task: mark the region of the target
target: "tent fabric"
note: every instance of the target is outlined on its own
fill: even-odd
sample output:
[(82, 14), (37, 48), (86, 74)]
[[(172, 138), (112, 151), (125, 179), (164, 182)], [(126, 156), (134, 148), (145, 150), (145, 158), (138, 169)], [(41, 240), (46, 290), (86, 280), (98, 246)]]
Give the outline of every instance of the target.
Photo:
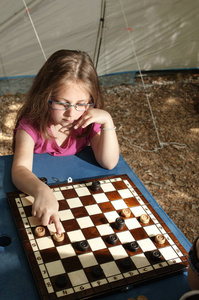
[[(47, 58), (58, 49), (76, 49), (86, 51), (97, 65), (97, 71), (99, 75), (140, 70), (157, 70), (199, 68), (199, 37), (198, 33), (199, 15), (199, 0), (167, 0), (163, 1), (155, 0), (31, 0), (25, 0), (44, 51)], [(16, 76), (26, 76), (35, 75), (43, 64), (45, 60), (22, 0), (0, 0), (1, 5), (0, 16), (0, 77), (5, 78)], [(98, 61), (95, 59), (100, 49)], [(104, 20), (102, 19), (105, 8)]]
[[(37, 3), (29, 9), (30, 14), (41, 42), (42, 46), (47, 57), (57, 50), (62, 49), (78, 49), (86, 51), (93, 57), (97, 35), (101, 9), (101, 1), (97, 0), (68, 0), (44, 0), (35, 2)], [(0, 53), (1, 57), (0, 72), (0, 77), (20, 76), (29, 75), (35, 75), (38, 71), (45, 61), (31, 24), (25, 9), (21, 12), (21, 5), (22, 1), (17, 0), (16, 3), (20, 2), (18, 16), (10, 23), (11, 14), (8, 19), (8, 27), (5, 23), (3, 30), (0, 31)], [(4, 9), (1, 9), (0, 16), (4, 14)], [(34, 5), (35, 1), (28, 1)]]
[[(115, 1), (113, 0), (106, 3), (106, 17), (105, 28), (103, 36), (103, 44), (101, 48), (100, 57), (99, 71), (105, 74), (112, 73), (116, 73), (121, 71), (133, 71), (138, 70), (138, 68), (133, 49), (135, 48), (135, 52), (139, 62), (139, 66), (141, 70), (157, 70), (174, 69), (195, 68), (199, 68), (199, 36), (198, 32), (199, 22), (199, 0), (194, 0), (190, 1), (186, 0), (167, 0), (163, 1), (155, 0), (142, 0), (138, 1), (133, 0), (129, 1), (125, 0)], [(125, 22), (120, 3), (121, 3), (126, 17), (127, 25)], [(133, 31), (124, 30), (130, 27)]]

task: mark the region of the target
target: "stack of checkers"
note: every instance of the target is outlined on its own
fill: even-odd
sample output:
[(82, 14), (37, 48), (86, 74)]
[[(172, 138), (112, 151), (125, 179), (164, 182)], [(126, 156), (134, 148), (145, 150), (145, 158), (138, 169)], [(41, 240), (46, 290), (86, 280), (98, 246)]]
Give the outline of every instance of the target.
[(180, 243), (158, 214), (158, 208), (154, 209), (127, 175), (119, 175), (79, 182), (50, 186), (59, 204), (59, 215), (62, 226), (62, 235), (57, 235), (54, 223), (44, 228), (31, 214), (33, 198), (21, 193), (8, 193), (8, 200), (26, 253), (32, 269), (41, 298), (58, 299), (83, 299), (121, 290), (152, 279), (156, 280), (161, 277), (185, 270), (188, 264), (187, 253)]

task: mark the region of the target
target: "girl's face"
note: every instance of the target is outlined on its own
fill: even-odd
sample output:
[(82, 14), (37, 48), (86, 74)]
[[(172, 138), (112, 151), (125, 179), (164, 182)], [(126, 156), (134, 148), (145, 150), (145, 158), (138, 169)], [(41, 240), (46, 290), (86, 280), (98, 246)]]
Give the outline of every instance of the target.
[[(60, 89), (60, 90), (56, 96), (51, 98), (52, 101), (55, 101), (61, 103), (67, 103), (72, 105), (79, 104), (86, 104), (91, 103), (91, 99), (90, 95), (86, 89), (82, 87), (82, 85), (75, 83), (71, 83), (70, 85), (65, 88), (64, 87)], [(70, 127), (75, 125), (77, 121), (82, 115), (85, 112), (76, 110), (76, 108), (72, 106), (71, 106), (66, 110), (55, 109), (51, 108), (51, 115), (54, 125), (60, 125), (63, 127)], [(56, 104), (56, 106), (53, 105), (52, 107), (60, 108), (61, 107), (67, 107), (63, 105)]]

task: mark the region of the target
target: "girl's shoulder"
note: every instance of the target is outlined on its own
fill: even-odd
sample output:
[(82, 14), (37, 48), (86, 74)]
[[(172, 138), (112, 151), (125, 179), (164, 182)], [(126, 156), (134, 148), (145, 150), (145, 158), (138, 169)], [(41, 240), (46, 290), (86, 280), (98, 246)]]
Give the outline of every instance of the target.
[(36, 142), (41, 135), (40, 134), (39, 129), (30, 122), (24, 117), (18, 122), (18, 124), (14, 130), (14, 134), (16, 134), (17, 130), (23, 130), (27, 132), (33, 139)]

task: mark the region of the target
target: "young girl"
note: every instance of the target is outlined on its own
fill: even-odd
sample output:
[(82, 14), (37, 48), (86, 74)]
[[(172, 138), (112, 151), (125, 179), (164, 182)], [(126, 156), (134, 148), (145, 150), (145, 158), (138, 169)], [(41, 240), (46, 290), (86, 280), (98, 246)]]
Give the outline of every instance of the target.
[(90, 144), (93, 150), (97, 162), (104, 168), (111, 169), (115, 167), (119, 158), (119, 148), (114, 124), (110, 114), (103, 109), (103, 96), (100, 88), (96, 71), (90, 58), (85, 52), (66, 50), (60, 50), (51, 55), (38, 73), (28, 94), (27, 99), (24, 105), (18, 113), (14, 137), (14, 157), (12, 169), (12, 178), (13, 182), (18, 189), (34, 197), (34, 201), (32, 209), (32, 215), (38, 218), (43, 226), (54, 222), (57, 233), (61, 234), (61, 226), (58, 214), (58, 203), (49, 187), (35, 176), (32, 172), (33, 158), (33, 153), (48, 153), (54, 156), (72, 155), (80, 151)]

